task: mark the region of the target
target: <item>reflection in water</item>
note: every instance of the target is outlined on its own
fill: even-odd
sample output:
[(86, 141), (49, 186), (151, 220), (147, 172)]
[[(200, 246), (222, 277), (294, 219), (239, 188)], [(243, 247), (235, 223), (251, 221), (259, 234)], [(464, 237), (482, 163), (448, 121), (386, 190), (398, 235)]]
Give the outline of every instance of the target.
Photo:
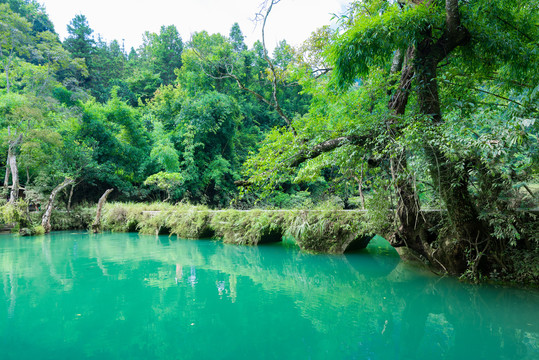
[(176, 274), (175, 278), (176, 284), (181, 283), (183, 280), (183, 267), (180, 265), (182, 264), (176, 264), (175, 268), (176, 270)]
[(222, 299), (222, 297), (223, 293), (227, 293), (228, 292), (225, 287), (225, 281), (217, 281), (216, 283), (219, 297)]
[(232, 303), (235, 303), (237, 296), (237, 292), (236, 287), (237, 283), (236, 276), (233, 274), (232, 273), (229, 277), (230, 291), (230, 296)]
[(0, 317), (0, 343), (6, 359), (45, 358), (57, 359), (92, 358), (166, 359), (171, 358), (195, 359), (215, 357), (214, 349), (219, 349), (220, 358), (407, 359), (457, 358), (522, 359), (539, 358), (537, 308), (539, 301), (539, 292), (488, 286), (469, 286), (450, 279), (442, 279), (409, 268), (382, 242), (374, 241), (365, 252), (340, 256), (319, 256), (300, 253), (295, 248), (276, 245), (248, 247), (226, 245), (218, 242), (173, 240), (165, 237), (140, 236), (136, 234), (109, 234), (98, 236), (58, 233), (51, 236), (26, 239), (6, 237), (0, 238), (0, 275), (3, 281), (0, 303), (5, 315)]
[(188, 280), (192, 287), (195, 287), (196, 283), (197, 285), (196, 268), (193, 266), (191, 266), (190, 269), (190, 275), (188, 279)]
[(8, 317), (9, 318), (13, 318), (15, 311), (16, 300), (17, 288), (17, 281), (13, 272), (9, 272), (9, 290), (10, 288), (9, 295)]

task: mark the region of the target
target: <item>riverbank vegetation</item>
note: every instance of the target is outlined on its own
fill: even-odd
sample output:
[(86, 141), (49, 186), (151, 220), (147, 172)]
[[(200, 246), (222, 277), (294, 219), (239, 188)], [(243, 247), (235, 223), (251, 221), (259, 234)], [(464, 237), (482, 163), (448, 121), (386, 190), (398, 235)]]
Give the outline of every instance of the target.
[[(257, 244), (261, 237), (288, 233), (304, 244), (313, 239), (312, 230), (327, 235), (330, 245), (327, 249), (312, 243), (312, 250), (334, 252), (358, 224), (368, 224), (362, 233), (384, 235), (395, 248), (403, 248), (440, 271), (477, 280), (502, 277), (528, 279), (539, 274), (539, 222), (536, 217), (539, 192), (539, 53), (538, 0), (515, 2), (507, 0), (353, 1), (334, 25), (317, 29), (303, 45), (295, 49), (282, 40), (270, 54), (263, 37), (249, 48), (238, 25), (233, 23), (229, 34), (194, 33), (189, 40), (181, 38), (175, 25), (163, 26), (158, 33), (145, 32), (142, 47), (126, 50), (118, 41), (106, 42), (96, 35), (84, 15), (77, 15), (68, 26), (69, 36), (61, 42), (42, 5), (32, 0), (0, 0), (0, 148), (6, 173), (3, 190), (2, 219), (32, 233), (43, 233), (40, 216), (53, 190), (67, 179), (72, 181), (58, 192), (51, 220), (53, 229), (86, 227), (92, 222), (88, 209), (109, 189), (114, 189), (109, 200), (154, 205), (106, 205), (101, 227), (116, 231), (168, 232), (190, 238), (216, 236), (238, 243)], [(255, 213), (257, 221), (246, 221), (241, 209), (308, 209), (324, 204), (326, 215), (300, 211)], [(264, 26), (271, 26), (271, 10), (280, 1), (267, 0), (260, 13)], [(331, 218), (331, 209), (366, 209), (365, 214), (336, 218)], [(436, 210), (440, 216), (433, 221), (423, 210)], [(215, 208), (228, 210), (210, 215)]]

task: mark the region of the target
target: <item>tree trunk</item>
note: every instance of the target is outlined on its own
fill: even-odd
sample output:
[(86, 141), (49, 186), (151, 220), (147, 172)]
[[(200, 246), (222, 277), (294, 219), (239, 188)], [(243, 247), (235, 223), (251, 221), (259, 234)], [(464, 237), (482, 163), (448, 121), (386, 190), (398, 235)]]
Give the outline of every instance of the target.
[[(472, 246), (477, 249), (479, 244), (483, 244), (488, 236), (486, 228), (479, 219), (479, 215), (468, 189), (468, 176), (466, 171), (458, 170), (457, 164), (446, 157), (440, 148), (435, 145), (430, 138), (425, 138), (424, 148), (429, 166), (430, 175), (446, 207), (451, 226), (456, 236), (456, 241), (440, 241), (438, 249), (433, 249), (426, 243), (422, 254), (434, 263), (443, 264), (444, 269), (451, 273), (460, 274), (467, 268), (466, 250)], [(469, 32), (460, 25), (460, 17), (457, 0), (446, 0), (446, 26), (443, 34), (435, 43), (430, 29), (424, 32), (424, 40), (418, 46), (414, 64), (418, 84), (417, 89), (418, 102), (421, 113), (430, 120), (434, 128), (443, 122), (437, 80), (437, 65), (452, 51), (459, 46), (466, 44), (469, 40)]]
[(10, 166), (9, 162), (10, 157), (9, 150), (8, 148), (8, 155), (6, 159), (6, 170), (4, 184), (3, 186), (5, 190), (7, 190), (9, 186), (9, 181), (11, 172), (10, 171)]
[(15, 154), (12, 153), (9, 160), (9, 164), (11, 172), (12, 181), (12, 185), (11, 189), (9, 202), (13, 204), (17, 202), (18, 198), (19, 190), (19, 180), (18, 171)]
[[(424, 237), (423, 232), (424, 226), (423, 219), (420, 215), (420, 207), (418, 197), (414, 189), (412, 178), (408, 171), (406, 150), (402, 149), (396, 156), (390, 159), (392, 179), (397, 197), (397, 202), (396, 215), (399, 226), (396, 233), (388, 235), (389, 240), (393, 247), (408, 246), (418, 252), (423, 252), (423, 245), (420, 239)], [(388, 109), (392, 111), (393, 116), (386, 122), (386, 129), (393, 139), (400, 137), (401, 131), (400, 117), (405, 114), (411, 89), (412, 81), (415, 75), (413, 63), (416, 55), (416, 50), (414, 46), (410, 46), (403, 56), (401, 51), (396, 52), (392, 63), (391, 72), (394, 73), (401, 71), (401, 75), (397, 89), (392, 95), (388, 104)]]
[(74, 192), (74, 188), (76, 185), (77, 184), (72, 184), (70, 190), (67, 206), (67, 208), (68, 214), (71, 210), (72, 197)]
[[(19, 189), (19, 180), (17, 164), (16, 159), (16, 151), (22, 140), (23, 135), (21, 133), (16, 139), (9, 142), (8, 152), (7, 167), (9, 167), (9, 171), (11, 174), (12, 181), (12, 185), (9, 202), (12, 204), (16, 203), (18, 199)], [(8, 171), (6, 171), (6, 178), (8, 178)]]
[(51, 230), (50, 220), (53, 208), (54, 203), (57, 193), (75, 181), (67, 178), (52, 191), (47, 204), (45, 212), (42, 218), (42, 226), (44, 229), (45, 233), (49, 233)]
[(93, 233), (97, 233), (100, 231), (101, 225), (101, 215), (102, 209), (106, 201), (107, 197), (113, 190), (114, 189), (109, 189), (105, 191), (105, 192), (101, 197), (98, 202), (95, 219), (91, 227)]
[[(455, 274), (462, 274), (467, 266), (466, 251), (473, 247), (479, 253), (488, 246), (486, 228), (479, 219), (478, 212), (468, 189), (468, 179), (466, 171), (459, 171), (455, 163), (446, 158), (441, 150), (432, 144), (432, 139), (425, 139), (424, 150), (428, 160), (430, 174), (441, 197), (446, 206), (451, 225), (457, 241), (440, 240), (437, 247), (431, 246), (436, 237), (429, 233), (429, 224), (420, 214), (419, 204), (412, 180), (406, 173), (406, 157), (404, 153), (392, 159), (392, 170), (395, 174), (395, 186), (398, 197), (397, 215), (400, 225), (398, 232), (389, 240), (394, 247), (405, 246), (447, 272)], [(442, 122), (442, 117), (436, 72), (438, 64), (453, 50), (469, 41), (469, 32), (460, 23), (458, 0), (446, 0), (446, 22), (443, 35), (437, 40), (433, 39), (431, 29), (424, 30), (424, 40), (415, 47), (409, 47), (405, 60), (398, 89), (390, 100), (389, 107), (396, 114), (403, 114), (407, 103), (407, 94), (401, 90), (409, 89), (411, 80), (415, 76), (420, 112), (436, 126)], [(394, 136), (399, 134), (399, 127), (394, 125), (397, 120), (387, 124), (389, 133)], [(394, 59), (393, 64), (399, 64)]]
[(365, 198), (363, 192), (362, 186), (363, 186), (364, 166), (362, 162), (360, 170), (360, 177), (354, 176), (354, 178), (358, 184), (358, 192), (360, 197), (361, 207), (362, 210), (365, 210)]

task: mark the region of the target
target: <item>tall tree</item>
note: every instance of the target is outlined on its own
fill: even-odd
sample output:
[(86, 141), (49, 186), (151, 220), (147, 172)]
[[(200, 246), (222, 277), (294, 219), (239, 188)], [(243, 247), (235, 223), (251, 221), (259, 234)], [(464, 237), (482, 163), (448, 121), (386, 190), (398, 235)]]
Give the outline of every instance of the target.
[(5, 86), (8, 93), (10, 92), (11, 82), (10, 74), (15, 58), (29, 52), (28, 51), (28, 44), (30, 28), (30, 24), (24, 18), (13, 12), (7, 4), (0, 4), (0, 59), (2, 63), (6, 84)]
[(183, 43), (178, 31), (173, 24), (168, 26), (162, 26), (159, 33), (154, 33), (146, 32), (143, 37), (143, 44), (140, 50), (140, 54), (142, 62), (142, 66), (146, 67), (154, 73), (158, 74), (161, 81), (161, 85), (170, 85), (176, 79), (175, 70), (181, 68), (182, 62)]
[(64, 41), (64, 47), (75, 57), (84, 59), (88, 62), (95, 45), (95, 41), (92, 35), (94, 30), (90, 28), (86, 15), (77, 14), (70, 22), (67, 26), (68, 36)]
[(232, 43), (234, 51), (240, 53), (247, 50), (247, 47), (244, 41), (245, 37), (242, 32), (238, 23), (234, 23), (230, 30), (229, 37), (231, 43)]
[[(538, 60), (533, 44), (539, 36), (537, 27), (533, 25), (537, 18), (524, 15), (538, 2), (531, 0), (513, 8), (506, 0), (494, 3), (481, 0), (470, 1), (463, 5), (456, 0), (436, 1), (401, 1), (397, 3), (373, 0), (357, 2), (343, 22), (340, 36), (334, 41), (330, 59), (333, 64), (332, 80), (346, 91), (358, 89), (357, 105), (366, 106), (353, 111), (357, 113), (356, 121), (347, 123), (339, 119), (328, 118), (323, 131), (318, 124), (334, 111), (314, 113), (318, 106), (311, 107), (311, 114), (294, 124), (298, 127), (298, 136), (282, 130), (270, 135), (263, 148), (278, 154), (276, 163), (287, 163), (296, 166), (306, 162), (305, 172), (317, 167), (309, 159), (332, 166), (330, 150), (337, 154), (364, 154), (372, 159), (373, 166), (386, 168), (395, 187), (399, 224), (393, 246), (406, 246), (446, 272), (460, 274), (469, 269), (475, 276), (480, 267), (484, 273), (491, 270), (508, 244), (530, 236), (512, 211), (508, 196), (519, 197), (511, 189), (510, 171), (504, 175), (490, 158), (496, 157), (501, 161), (498, 150), (489, 151), (480, 135), (470, 136), (460, 129), (467, 128), (472, 134), (485, 134), (488, 129), (525, 143), (533, 136), (531, 122), (521, 123), (522, 136), (510, 130), (512, 125), (478, 122), (479, 116), (470, 111), (470, 101), (478, 112), (491, 111), (492, 99), (507, 100), (517, 113), (531, 114), (536, 110), (534, 85), (522, 91), (522, 84), (537, 84), (538, 78), (529, 66)], [(419, 214), (416, 175), (427, 175), (416, 166), (420, 158), (428, 165), (428, 178), (447, 213), (446, 233), (434, 234), (431, 225)], [(491, 78), (500, 78), (500, 74), (520, 90), (501, 94), (489, 84)], [(260, 181), (269, 166), (262, 156), (250, 166), (263, 165), (254, 173), (253, 180)], [(497, 111), (509, 124), (520, 123), (511, 113)], [(531, 103), (515, 102), (513, 96), (518, 93), (530, 98)], [(284, 149), (279, 149), (277, 134), (287, 143), (296, 143)], [(507, 221), (514, 234), (499, 228), (500, 221)], [(479, 211), (479, 207), (494, 210), (491, 214)], [(319, 76), (311, 73), (310, 84)], [(488, 18), (480, 9), (490, 9)], [(507, 216), (499, 215), (500, 208)]]
[[(345, 35), (336, 49), (336, 66), (337, 76), (349, 82), (354, 80), (358, 75), (368, 73), (371, 66), (381, 58), (387, 58), (391, 51), (406, 49), (409, 67), (402, 68), (401, 79), (408, 77), (407, 83), (413, 82), (418, 108), (424, 126), (440, 129), (445, 123), (442, 108), (438, 74), (442, 63), (459, 62), (459, 48), (470, 49), (484, 46), (489, 40), (483, 37), (493, 30), (490, 36), (495, 39), (500, 35), (496, 30), (476, 27), (485, 21), (484, 16), (473, 12), (482, 5), (480, 0), (474, 2), (473, 6), (461, 6), (458, 0), (447, 0), (443, 3), (431, 2), (400, 3), (401, 8), (395, 7), (385, 8), (377, 15), (362, 16)], [(449, 153), (443, 143), (445, 135), (438, 131), (426, 131), (423, 138), (423, 149), (432, 180), (446, 208), (452, 231), (458, 241), (440, 241), (435, 244), (429, 238), (414, 236), (415, 232), (402, 234), (404, 243), (434, 263), (438, 263), (449, 272), (462, 273), (471, 259), (477, 264), (484, 254), (499, 251), (503, 244), (498, 245), (491, 235), (493, 230), (480, 214), (470, 190), (470, 175), (465, 165), (466, 159)], [(517, 42), (528, 42), (532, 40), (531, 33), (520, 33), (516, 30), (511, 34)], [(509, 53), (517, 57), (513, 64), (521, 63), (518, 59), (522, 54), (515, 53), (509, 46), (495, 56), (502, 57)], [(507, 17), (509, 22), (525, 21), (517, 11)], [(399, 134), (405, 126), (399, 119), (391, 127)], [(386, 33), (385, 24), (391, 24), (391, 31)], [(467, 59), (481, 64), (482, 59)], [(409, 188), (405, 197), (412, 196)], [(379, 40), (376, 36), (389, 37)], [(502, 23), (508, 20), (497, 18)], [(416, 221), (417, 226), (421, 226), (421, 221)], [(412, 218), (419, 217), (412, 213)], [(502, 2), (501, 7), (507, 6)]]
[(93, 31), (89, 25), (86, 16), (78, 13), (67, 26), (67, 29), (69, 34), (63, 43), (64, 47), (72, 54), (74, 58), (83, 59), (89, 71), (88, 77), (84, 72), (78, 72), (71, 74), (82, 87), (87, 87), (92, 75), (91, 62), (91, 58), (94, 51), (95, 41), (92, 35)]

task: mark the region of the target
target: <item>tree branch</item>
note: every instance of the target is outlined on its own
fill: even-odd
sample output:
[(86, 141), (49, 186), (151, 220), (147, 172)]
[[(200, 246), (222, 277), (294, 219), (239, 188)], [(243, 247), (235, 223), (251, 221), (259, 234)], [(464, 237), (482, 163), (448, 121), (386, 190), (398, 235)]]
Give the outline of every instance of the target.
[[(270, 0), (269, 5), (266, 10), (267, 1), (256, 16), (255, 21), (263, 20), (262, 31), (262, 41), (265, 60), (268, 64), (272, 74), (272, 91), (271, 100), (256, 92), (245, 85), (238, 76), (233, 73), (233, 64), (224, 64), (225, 73), (218, 76), (213, 75), (207, 72), (201, 63), (201, 69), (207, 76), (217, 80), (229, 78), (235, 80), (239, 88), (247, 92), (274, 109), (277, 113), (284, 121), (288, 128), (290, 128), (295, 137), (297, 133), (289, 117), (285, 113), (281, 107), (277, 95), (278, 86), (277, 81), (277, 72), (268, 54), (265, 41), (265, 27), (267, 19), (274, 5), (280, 2), (280, 0)], [(204, 55), (193, 48), (194, 53), (204, 62), (202, 63), (212, 64)], [(265, 10), (265, 14), (261, 13)]]
[(295, 155), (290, 163), (290, 167), (295, 167), (308, 160), (313, 159), (323, 154), (323, 153), (331, 151), (339, 147), (350, 144), (351, 145), (359, 145), (367, 143), (367, 142), (374, 137), (371, 135), (366, 136), (352, 135), (344, 136), (328, 140), (320, 143), (314, 146), (310, 149), (303, 151)]
[(526, 33), (522, 31), (514, 25), (510, 23), (502, 18), (498, 16), (495, 17), (509, 27), (513, 29), (530, 41), (532, 42), (534, 41), (531, 36), (530, 36)]
[[(264, 54), (264, 58), (268, 64), (272, 74), (272, 91), (273, 107), (291, 130), (295, 137), (297, 136), (297, 132), (293, 126), (291, 121), (286, 115), (280, 106), (277, 96), (277, 91), (278, 87), (277, 80), (277, 72), (273, 63), (270, 59), (268, 53), (266, 45), (265, 36), (265, 28), (267, 20), (272, 9), (274, 5), (280, 2), (280, 0), (269, 0), (269, 5), (263, 17), (262, 27), (261, 31), (262, 35), (262, 42)], [(258, 17), (262, 16), (260, 13), (256, 15)]]
[[(470, 89), (477, 91), (496, 97), (510, 102), (520, 106), (525, 106), (519, 102), (508, 98), (501, 95), (490, 92), (486, 90), (481, 89), (476, 87), (467, 87)], [(444, 82), (451, 85), (457, 86), (461, 86), (461, 85), (445, 80)]]
[(430, 49), (430, 54), (435, 62), (437, 64), (442, 61), (445, 57), (457, 47), (467, 44), (471, 38), (469, 31), (461, 25), (459, 6), (459, 0), (446, 0), (446, 15), (445, 28), (443, 34), (434, 45)]

